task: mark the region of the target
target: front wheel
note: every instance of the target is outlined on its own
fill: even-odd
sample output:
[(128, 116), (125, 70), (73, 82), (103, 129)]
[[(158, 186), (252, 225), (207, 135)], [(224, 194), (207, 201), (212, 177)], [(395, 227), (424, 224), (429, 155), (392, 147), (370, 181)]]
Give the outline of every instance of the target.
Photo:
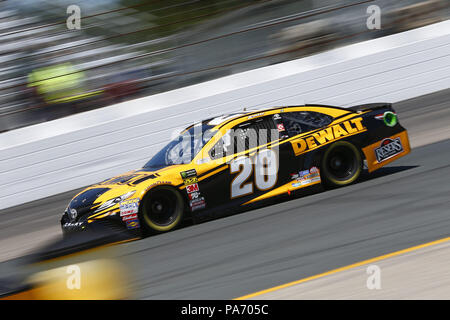
[(345, 141), (340, 141), (331, 145), (325, 152), (322, 159), (321, 168), (322, 179), (325, 184), (330, 187), (336, 187), (348, 185), (357, 180), (362, 171), (362, 158), (360, 153), (356, 146), (349, 142)]
[(143, 200), (141, 211), (141, 219), (144, 235), (166, 232), (175, 229), (182, 220), (184, 209), (184, 203), (182, 197), (179, 192), (169, 187), (160, 187), (149, 192)]

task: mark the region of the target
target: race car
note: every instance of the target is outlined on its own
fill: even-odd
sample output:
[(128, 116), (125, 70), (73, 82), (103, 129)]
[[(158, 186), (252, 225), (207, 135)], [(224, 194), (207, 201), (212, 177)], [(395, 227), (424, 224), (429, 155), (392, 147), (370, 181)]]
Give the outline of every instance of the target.
[(63, 234), (86, 230), (94, 230), (98, 226), (119, 230), (126, 230), (140, 236), (171, 231), (188, 219), (199, 221), (246, 210), (254, 207), (316, 191), (320, 188), (334, 188), (349, 185), (357, 181), (366, 165), (370, 173), (411, 152), (407, 130), (400, 124), (390, 103), (378, 103), (345, 108), (319, 105), (290, 106), (270, 108), (262, 110), (249, 110), (208, 119), (189, 126), (157, 153), (141, 168), (106, 180), (85, 189), (71, 200), (61, 219)]

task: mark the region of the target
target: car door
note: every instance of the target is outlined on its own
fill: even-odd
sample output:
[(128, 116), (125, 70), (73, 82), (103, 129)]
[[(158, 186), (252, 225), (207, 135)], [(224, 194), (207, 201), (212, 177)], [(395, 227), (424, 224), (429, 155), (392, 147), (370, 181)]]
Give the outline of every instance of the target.
[[(277, 127), (277, 121), (282, 118), (270, 115), (242, 122), (229, 129), (209, 151), (209, 156), (212, 160), (222, 164), (215, 167), (217, 173), (207, 179), (201, 179), (199, 185), (204, 192), (209, 206), (220, 208), (227, 207), (239, 206), (269, 191), (278, 186), (280, 181), (285, 181), (289, 174), (289, 170), (285, 170), (283, 162), (286, 158), (286, 151), (291, 154), (291, 149), (285, 144), (280, 147), (279, 141), (287, 138), (287, 134), (281, 132), (281, 127)], [(280, 171), (284, 177), (280, 179)]]
[[(334, 119), (332, 116), (318, 112), (304, 110), (306, 111), (290, 111), (281, 113), (281, 118), (285, 131), (289, 138), (293, 138), (300, 135), (328, 126)], [(318, 170), (320, 159), (315, 152), (306, 153), (296, 156), (293, 147), (291, 143), (285, 143), (287, 148), (290, 149), (290, 154), (287, 158), (286, 162), (288, 162), (286, 165), (291, 172), (290, 176), (294, 187), (304, 187), (317, 182), (317, 179), (305, 179), (304, 176), (308, 177), (311, 175), (321, 177), (318, 174)]]

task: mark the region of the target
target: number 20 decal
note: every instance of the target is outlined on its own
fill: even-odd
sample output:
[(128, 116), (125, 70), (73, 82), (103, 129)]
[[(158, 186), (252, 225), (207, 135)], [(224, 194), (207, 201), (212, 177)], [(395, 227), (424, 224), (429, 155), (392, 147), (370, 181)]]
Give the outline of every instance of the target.
[(238, 173), (231, 183), (231, 198), (235, 198), (253, 193), (253, 182), (246, 182), (254, 170), (255, 174), (255, 178), (254, 185), (260, 190), (267, 190), (273, 187), (277, 181), (278, 175), (278, 164), (276, 152), (270, 149), (266, 149), (257, 153), (255, 157), (255, 162), (254, 166), (250, 157), (240, 157), (233, 160), (230, 164), (230, 174)]

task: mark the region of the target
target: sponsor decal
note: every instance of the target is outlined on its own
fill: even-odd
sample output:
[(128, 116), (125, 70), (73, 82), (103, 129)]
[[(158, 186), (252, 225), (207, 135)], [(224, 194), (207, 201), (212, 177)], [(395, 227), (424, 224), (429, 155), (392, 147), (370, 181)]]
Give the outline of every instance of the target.
[(199, 191), (199, 188), (197, 183), (194, 184), (186, 186), (186, 190), (188, 193), (197, 192)]
[(137, 214), (128, 214), (130, 215), (126, 215), (122, 217), (122, 221), (133, 220), (139, 219), (138, 218)]
[(298, 171), (300, 172), (290, 174), (292, 180), (295, 180), (300, 179), (304, 176), (309, 174), (310, 171), (308, 170), (304, 170), (302, 171)]
[(108, 209), (118, 204), (124, 200), (133, 196), (136, 191), (134, 190), (109, 200), (104, 202), (98, 207), (96, 209), (94, 212), (95, 213), (100, 212), (104, 210)]
[(280, 120), (281, 118), (282, 117), (278, 114), (274, 114), (273, 116), (273, 120)]
[(191, 185), (195, 183), (198, 183), (198, 178), (196, 177), (190, 177), (192, 178), (187, 178), (183, 180), (184, 184), (184, 185), (188, 186), (186, 185)]
[(63, 224), (63, 228), (74, 228), (83, 226), (86, 223), (84, 222), (74, 222), (70, 223), (67, 223)]
[(189, 193), (188, 195), (190, 200), (194, 200), (198, 198), (199, 198), (200, 194), (199, 192), (192, 192), (194, 193)]
[(308, 170), (302, 170), (304, 171), (300, 171), (299, 174), (299, 178), (303, 178), (303, 177), (308, 175), (310, 171)]
[(291, 185), (294, 187), (306, 186), (321, 181), (319, 169), (317, 167), (313, 167), (308, 170), (303, 170), (291, 175), (291, 179), (296, 181)]
[(281, 123), (277, 125), (277, 128), (279, 132), (285, 131), (284, 125)]
[(250, 119), (258, 117), (264, 115), (264, 112), (262, 112), (252, 115), (248, 116), (247, 120), (248, 119)]
[(197, 173), (195, 169), (190, 170), (186, 171), (180, 173), (183, 179), (184, 184), (186, 187), (186, 191), (190, 200), (189, 203), (192, 212), (193, 211), (205, 208), (206, 204), (204, 197), (202, 197), (199, 190)]
[(206, 203), (203, 197), (201, 197), (194, 200), (191, 200), (190, 203), (191, 211), (193, 211), (205, 208), (206, 204)]
[(404, 151), (401, 141), (400, 137), (398, 137), (393, 139), (387, 138), (382, 141), (379, 147), (374, 149), (376, 160), (380, 163)]
[(195, 169), (191, 169), (186, 171), (180, 172), (181, 177), (183, 178), (181, 179), (184, 179), (192, 177), (196, 177), (197, 175), (197, 173)]
[(126, 225), (128, 229), (135, 229), (140, 227), (139, 221), (137, 219), (135, 220), (129, 220), (125, 221)]
[(290, 141), (292, 145), (295, 155), (297, 156), (320, 147), (328, 143), (345, 137), (351, 135), (368, 130), (362, 125), (363, 117), (359, 117), (354, 119), (348, 120), (311, 134), (307, 136)]
[(135, 199), (131, 199), (120, 202), (120, 215), (121, 217), (133, 214), (138, 213), (139, 205), (139, 199), (137, 198), (133, 198)]

